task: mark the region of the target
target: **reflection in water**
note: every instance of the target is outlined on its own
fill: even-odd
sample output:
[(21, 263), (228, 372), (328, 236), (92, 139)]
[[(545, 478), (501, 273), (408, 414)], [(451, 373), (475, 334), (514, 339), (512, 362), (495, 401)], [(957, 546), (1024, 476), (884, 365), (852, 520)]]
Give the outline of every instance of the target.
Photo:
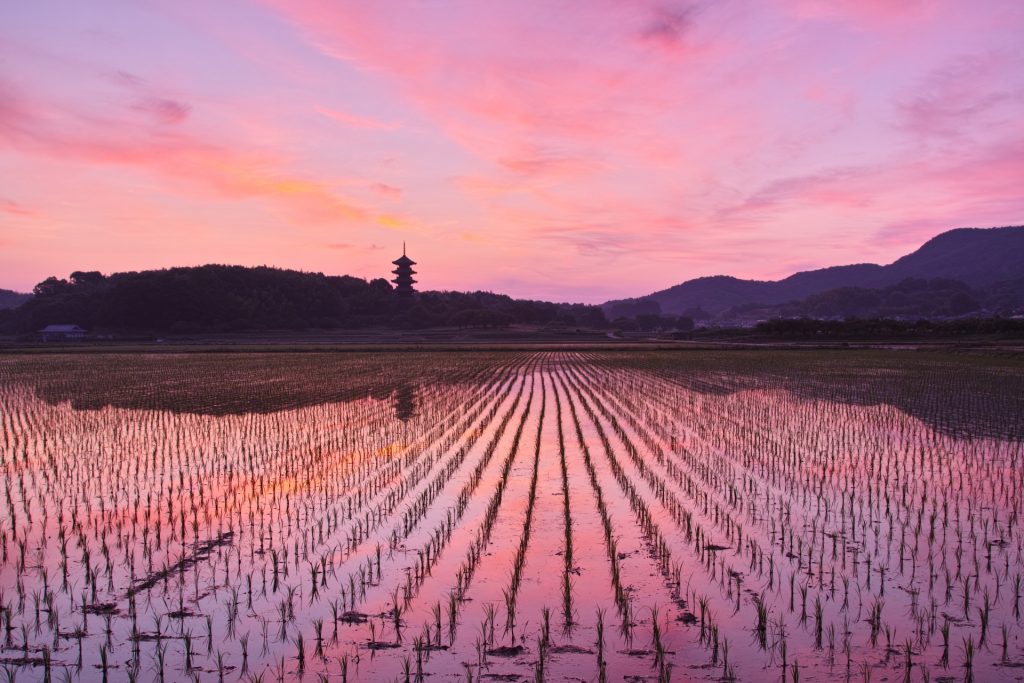
[[(155, 410), (206, 415), (269, 413), (316, 405), (356, 401), (368, 397), (383, 401), (393, 400), (397, 419), (406, 421), (417, 413), (416, 396), (424, 387), (437, 388), (451, 385), (451, 374), (444, 370), (454, 362), (475, 369), (459, 380), (466, 388), (479, 385), (487, 370), (521, 354), (496, 352), (492, 353), (390, 353), (134, 354), (73, 355), (15, 358), (0, 364), (0, 380), (27, 385), (44, 401), (52, 405), (68, 403), (77, 410), (96, 410), (108, 407)], [(707, 396), (761, 389), (786, 390), (803, 399), (857, 405), (891, 405), (946, 434), (977, 438), (1024, 438), (1024, 360), (1010, 357), (881, 351), (672, 351), (633, 353), (611, 352), (567, 354), (558, 362), (564, 366), (578, 363), (650, 373)]]
[[(420, 386), (439, 387), (452, 383), (451, 373), (441, 372), (445, 364), (438, 363), (436, 354), (403, 353), (385, 354), (347, 353), (269, 353), (261, 354), (171, 354), (156, 356), (125, 354), (94, 356), (53, 356), (23, 359), (0, 368), (7, 383), (27, 384), (41, 400), (52, 405), (68, 403), (76, 410), (100, 410), (108, 407), (153, 410), (202, 415), (263, 414), (333, 403), (345, 403), (370, 398), (386, 402), (397, 395), (396, 412), (400, 420), (414, 416), (415, 408), (408, 403)], [(473, 368), (494, 365), (494, 358), (471, 358)], [(459, 380), (473, 382), (474, 373)]]
[(641, 353), (601, 354), (600, 361), (605, 367), (645, 371), (704, 395), (728, 395), (751, 390), (782, 389), (804, 400), (863, 406), (891, 405), (940, 433), (960, 437), (1024, 440), (1024, 358), (991, 354), (962, 354), (902, 351), (758, 351), (676, 351)]
[[(909, 672), (893, 646), (902, 642), (915, 663), (940, 661), (942, 622), (959, 640), (983, 643), (989, 610), (993, 626), (975, 664), (978, 680), (997, 680), (1007, 656), (997, 641), (1020, 643), (1019, 592), (1011, 583), (1024, 565), (1018, 510), (1024, 476), (1021, 441), (962, 438), (955, 433), (1012, 432), (1021, 412), (1021, 366), (1011, 359), (969, 362), (950, 356), (783, 353), (564, 353), (542, 354), (273, 354), (238, 356), (79, 356), (0, 359), (0, 493), (8, 503), (0, 520), (0, 586), (17, 587), (5, 601), (8, 643), (0, 664), (52, 656), (77, 681), (106, 680), (107, 666), (178, 681), (178, 672), (233, 672), (237, 680), (337, 680), (350, 663), (349, 680), (408, 680), (415, 660), (418, 680), (460, 679), (474, 660), (473, 679), (483, 680), (488, 653), (495, 678), (623, 680), (643, 669), (667, 680), (669, 666), (682, 666), (695, 681), (788, 679), (786, 664), (770, 641), (785, 628), (794, 680), (797, 656), (808, 680), (824, 680), (838, 666), (870, 661), (882, 680)], [(549, 617), (562, 627), (548, 651)], [(533, 669), (545, 649), (545, 677)]]
[(415, 416), (417, 404), (417, 386), (410, 384), (401, 384), (394, 391), (393, 398), (396, 418), (404, 422), (406, 422)]

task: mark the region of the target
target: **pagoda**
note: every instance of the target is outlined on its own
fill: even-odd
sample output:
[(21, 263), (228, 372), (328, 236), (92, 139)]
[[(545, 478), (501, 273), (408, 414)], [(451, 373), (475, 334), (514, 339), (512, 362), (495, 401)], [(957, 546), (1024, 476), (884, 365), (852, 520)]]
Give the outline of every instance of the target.
[(391, 281), (394, 283), (396, 293), (403, 296), (412, 296), (415, 292), (413, 286), (416, 281), (411, 277), (416, 273), (412, 268), (415, 262), (408, 258), (405, 252), (405, 244), (403, 241), (403, 255), (391, 263), (397, 266), (392, 272), (397, 276)]

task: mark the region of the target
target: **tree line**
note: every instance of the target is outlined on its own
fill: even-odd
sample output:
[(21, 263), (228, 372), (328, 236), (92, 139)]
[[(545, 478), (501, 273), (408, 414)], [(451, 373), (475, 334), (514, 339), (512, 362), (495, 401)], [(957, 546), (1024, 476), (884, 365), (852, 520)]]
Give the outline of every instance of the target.
[(1012, 339), (1024, 339), (1024, 319), (991, 317), (942, 320), (931, 320), (923, 319), (911, 321), (881, 318), (862, 319), (852, 318), (841, 320), (821, 320), (808, 318), (792, 319), (776, 319), (759, 322), (751, 329), (743, 332), (748, 335), (771, 338), (808, 340), (821, 339), (852, 340), (919, 339), (955, 339), (981, 336)]
[(180, 333), (282, 329), (353, 329), (373, 327), (415, 328), (445, 326), (499, 327), (518, 323), (594, 327), (606, 326), (606, 319), (598, 306), (522, 300), (487, 292), (422, 292), (411, 298), (399, 296), (385, 279), (366, 280), (349, 276), (333, 276), (267, 267), (208, 265), (106, 275), (93, 271), (76, 271), (66, 279), (51, 277), (36, 285), (31, 299), (16, 309), (0, 311), (0, 330), (10, 333), (28, 333), (50, 324), (75, 323), (91, 331), (136, 331)]

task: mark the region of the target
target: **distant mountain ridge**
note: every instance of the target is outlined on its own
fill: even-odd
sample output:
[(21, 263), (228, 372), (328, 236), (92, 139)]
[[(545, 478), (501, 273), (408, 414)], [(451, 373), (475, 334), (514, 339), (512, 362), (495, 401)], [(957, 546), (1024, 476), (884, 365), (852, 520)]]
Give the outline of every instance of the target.
[(887, 265), (862, 263), (800, 272), (778, 281), (745, 280), (724, 275), (696, 278), (646, 296), (606, 302), (602, 307), (608, 317), (614, 319), (643, 307), (643, 302), (649, 300), (657, 303), (663, 314), (683, 315), (698, 309), (715, 317), (737, 307), (768, 306), (797, 301), (835, 289), (847, 287), (872, 288), (891, 287), (909, 278), (957, 280), (972, 288), (985, 289), (1007, 281), (1017, 281), (1024, 273), (1024, 225), (993, 228), (960, 228), (941, 233), (916, 250)]

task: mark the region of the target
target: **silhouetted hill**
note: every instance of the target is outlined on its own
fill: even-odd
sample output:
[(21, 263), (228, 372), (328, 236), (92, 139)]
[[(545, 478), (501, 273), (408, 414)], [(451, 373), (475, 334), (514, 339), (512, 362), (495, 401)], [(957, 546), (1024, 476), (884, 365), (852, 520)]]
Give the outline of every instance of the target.
[(971, 228), (956, 229), (940, 234), (927, 242), (915, 252), (903, 257), (886, 267), (886, 271), (897, 279), (938, 277), (959, 280), (973, 287), (990, 285), (997, 282), (1021, 277), (1024, 272), (1024, 226), (985, 229)]
[(9, 290), (0, 289), (0, 309), (5, 309), (14, 308), (19, 306), (27, 301), (31, 298), (30, 294), (21, 293)]
[(207, 265), (203, 266), (105, 275), (97, 272), (74, 272), (67, 280), (51, 277), (36, 286), (33, 298), (15, 310), (0, 311), (0, 330), (28, 333), (50, 324), (76, 324), (96, 333), (130, 331), (188, 333), (240, 330), (385, 327), (412, 328), (448, 325), (473, 327), (502, 326), (514, 323), (555, 324), (592, 327), (604, 325), (604, 316), (598, 306), (515, 300), (511, 297), (483, 292), (421, 292), (411, 299), (398, 296), (385, 279), (366, 280), (347, 276), (334, 276), (265, 267)]
[(917, 250), (888, 265), (862, 264), (833, 267), (797, 273), (779, 281), (744, 280), (727, 276), (702, 277), (635, 299), (607, 302), (602, 306), (610, 318), (632, 303), (649, 300), (657, 303), (663, 313), (679, 315), (698, 307), (714, 315), (720, 315), (731, 309), (758, 304), (762, 306), (782, 304), (843, 287), (880, 288), (895, 285), (908, 278), (957, 280), (972, 288), (998, 289), (999, 283), (1021, 277), (1024, 260), (1024, 226), (986, 229), (967, 228), (951, 230), (934, 237)]
[[(735, 320), (759, 320), (773, 318), (872, 318), (927, 319), (956, 317), (981, 314), (989, 308), (992, 298), (989, 292), (970, 288), (960, 280), (908, 278), (894, 285), (879, 288), (847, 287), (834, 288), (798, 301), (769, 306), (753, 304), (731, 308), (723, 314), (724, 318)], [(1024, 289), (1013, 292), (1013, 300), (1005, 302), (1005, 308), (1011, 309), (1021, 304)]]

